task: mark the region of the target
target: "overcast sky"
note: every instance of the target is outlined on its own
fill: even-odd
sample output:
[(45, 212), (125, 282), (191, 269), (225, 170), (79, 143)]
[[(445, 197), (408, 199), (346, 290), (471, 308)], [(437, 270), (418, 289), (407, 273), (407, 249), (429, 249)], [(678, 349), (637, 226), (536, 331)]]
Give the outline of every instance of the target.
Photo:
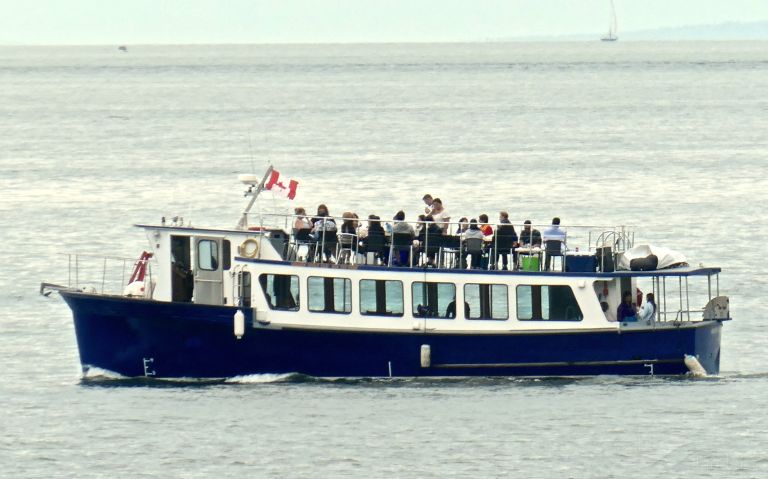
[[(589, 33), (600, 34), (607, 30), (610, 1), (604, 0), (182, 0), (0, 0), (0, 44), (120, 44), (157, 43), (236, 43), (468, 41), (529, 36)], [(620, 32), (689, 25), (768, 21), (768, 0), (616, 0)]]

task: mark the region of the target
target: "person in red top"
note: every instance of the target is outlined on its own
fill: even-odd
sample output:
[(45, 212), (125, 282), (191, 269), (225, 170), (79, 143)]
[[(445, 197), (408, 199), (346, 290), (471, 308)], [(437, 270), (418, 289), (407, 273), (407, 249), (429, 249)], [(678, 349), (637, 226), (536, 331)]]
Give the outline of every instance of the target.
[(482, 214), (478, 217), (480, 225), (480, 229), (484, 236), (489, 236), (493, 235), (493, 228), (488, 224), (489, 218), (487, 214)]

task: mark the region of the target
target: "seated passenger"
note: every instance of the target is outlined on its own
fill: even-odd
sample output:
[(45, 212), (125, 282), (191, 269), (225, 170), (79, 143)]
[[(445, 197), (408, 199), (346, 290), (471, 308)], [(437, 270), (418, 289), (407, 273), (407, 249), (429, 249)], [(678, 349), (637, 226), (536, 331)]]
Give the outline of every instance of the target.
[(394, 221), (394, 225), (392, 230), (393, 234), (409, 234), (414, 238), (415, 234), (413, 227), (409, 223), (405, 222), (405, 214), (402, 210), (397, 212), (393, 219)]
[(293, 229), (295, 230), (312, 229), (312, 223), (306, 215), (306, 210), (302, 207), (298, 207), (294, 209), (295, 219)]
[[(445, 317), (451, 319), (456, 318), (456, 301), (454, 297), (454, 300), (450, 302), (446, 309)], [(470, 317), (470, 308), (469, 304), (465, 300), (465, 304), (464, 308), (465, 312), (464, 318), (467, 319)]]
[(521, 246), (536, 247), (540, 247), (542, 243), (542, 239), (541, 234), (538, 230), (532, 229), (531, 224), (531, 220), (525, 220), (522, 232), (521, 230), (520, 239)]
[(427, 215), (419, 215), (417, 219), (417, 223), (415, 227), (415, 235), (418, 236), (420, 235), (424, 228)]
[(435, 261), (434, 261), (440, 246), (440, 238), (442, 235), (443, 230), (435, 223), (431, 215), (427, 215), (424, 220), (424, 224), (418, 238), (420, 251), (426, 253), (427, 257), (427, 266), (436, 267)]
[(340, 249), (337, 261), (340, 264), (349, 262), (353, 252), (357, 250), (356, 246), (357, 240), (357, 222), (354, 213), (348, 212), (344, 212), (342, 216), (343, 222), (341, 228), (341, 233), (344, 235), (339, 238)]
[(553, 217), (552, 223), (550, 227), (544, 230), (542, 234), (542, 241), (560, 241), (564, 243), (566, 240), (566, 231), (560, 228), (560, 217)]
[(380, 217), (372, 214), (373, 215), (369, 215), (368, 222), (368, 235), (385, 235), (385, 232), (381, 224)]
[(468, 229), (469, 225), (468, 220), (466, 217), (462, 217), (459, 221), (457, 227), (455, 235), (460, 236)]
[[(337, 226), (334, 219), (330, 216), (326, 205), (322, 204), (318, 206), (317, 215), (312, 220), (313, 226), (311, 236), (317, 244), (325, 244), (325, 248), (322, 252), (329, 262), (335, 248), (337, 236), (336, 235)], [(317, 247), (312, 248), (308, 257), (312, 257), (316, 255), (317, 251)], [(320, 260), (322, 260), (322, 254), (320, 254)]]
[(645, 297), (646, 301), (638, 313), (638, 321), (645, 321), (649, 322), (655, 320), (656, 306), (655, 301), (653, 293), (647, 293)]
[[(402, 210), (397, 212), (393, 218), (394, 224), (392, 228), (392, 264), (396, 266), (406, 266), (410, 264), (410, 254), (415, 233), (414, 229), (409, 223), (405, 222), (405, 214)], [(396, 239), (394, 235), (398, 235)]]
[(493, 229), (489, 223), (489, 218), (487, 214), (482, 214), (478, 216), (479, 221), (479, 225), (480, 229), (484, 236), (493, 236)]
[[(462, 239), (465, 243), (465, 256), (472, 255), (470, 267), (474, 269), (480, 268), (483, 253), (482, 246), (482, 241), (484, 236), (478, 225), (477, 220), (473, 218), (470, 221), (468, 230), (462, 235)], [(480, 250), (470, 250), (470, 246), (467, 246), (466, 241), (471, 239), (480, 240)]]
[(632, 303), (632, 295), (630, 291), (625, 291), (622, 296), (622, 302), (619, 306), (617, 310), (617, 320), (620, 322), (636, 322), (637, 320), (636, 311), (634, 306)]

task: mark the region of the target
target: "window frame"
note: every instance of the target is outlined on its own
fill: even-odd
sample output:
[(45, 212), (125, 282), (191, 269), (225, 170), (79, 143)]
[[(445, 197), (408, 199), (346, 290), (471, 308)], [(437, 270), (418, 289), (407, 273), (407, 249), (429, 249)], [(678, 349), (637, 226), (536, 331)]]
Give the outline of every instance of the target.
[[(221, 263), (220, 259), (218, 241), (216, 240), (203, 238), (197, 240), (196, 254), (197, 268), (203, 271), (219, 271)], [(209, 258), (208, 264), (214, 267), (214, 262), (216, 263), (214, 268), (209, 268), (203, 267), (201, 259), (201, 246), (204, 243), (210, 243), (214, 247), (209, 249)], [(211, 253), (216, 252), (214, 257)]]
[(438, 320), (454, 320), (459, 318), (459, 309), (457, 304), (454, 318), (446, 316), (421, 316), (416, 309), (414, 289), (417, 284), (421, 284), (425, 285), (434, 284), (439, 288), (439, 285), (449, 285), (453, 287), (453, 292), (454, 302), (458, 301), (456, 284), (452, 282), (440, 281), (411, 281), (411, 301), (412, 303), (411, 312), (414, 318), (420, 318)]
[[(573, 287), (568, 285), (518, 284), (515, 289), (515, 302), (516, 316), (518, 321), (533, 321), (556, 322), (561, 322), (574, 323), (584, 321), (584, 314)], [(543, 310), (541, 318), (536, 318), (534, 314), (535, 310), (533, 300), (536, 295), (534, 295), (534, 288), (539, 288), (538, 299), (542, 302), (539, 306), (543, 307), (543, 292), (543, 288), (547, 288), (547, 298), (551, 297), (550, 288), (567, 288), (570, 292), (572, 298), (578, 309), (579, 314), (577, 319), (547, 318), (543, 318)], [(521, 287), (527, 288), (531, 288), (531, 299), (530, 303), (531, 309), (531, 318), (520, 318), (520, 294), (519, 292)]]
[[(402, 280), (386, 279), (374, 279), (366, 278), (358, 280), (358, 304), (360, 315), (365, 316), (371, 316), (391, 318), (401, 318), (405, 316), (405, 309), (404, 284)], [(363, 297), (362, 290), (363, 292), (362, 283), (365, 281), (369, 281), (374, 282), (374, 289), (375, 287), (375, 282), (380, 281), (384, 282), (385, 292), (385, 296), (384, 300), (386, 309), (387, 302), (386, 293), (386, 283), (388, 282), (399, 283), (400, 287), (400, 296), (402, 307), (402, 311), (398, 314), (383, 314), (376, 312), (368, 312), (364, 310), (362, 305)]]
[[(306, 281), (307, 295), (307, 310), (312, 313), (331, 314), (339, 314), (348, 315), (352, 313), (353, 296), (352, 289), (352, 283), (350, 278), (325, 276), (308, 276)], [(322, 285), (324, 295), (325, 293), (324, 289), (325, 287), (325, 280), (328, 279), (334, 280), (334, 294), (335, 292), (335, 280), (339, 279), (344, 281), (348, 284), (349, 298), (349, 311), (329, 311), (325, 309), (320, 310), (311, 308), (310, 297), (311, 292), (310, 281), (313, 279), (319, 279), (323, 280)], [(344, 298), (343, 303), (344, 308), (347, 305), (346, 298)], [(334, 309), (335, 307), (335, 300), (334, 302)]]
[[(463, 319), (474, 321), (508, 321), (510, 317), (509, 285), (501, 283), (465, 283), (462, 291), (463, 293), (463, 299), (466, 304), (467, 302), (467, 287), (472, 286), (478, 286), (478, 290), (480, 286), (488, 286), (491, 291), (489, 301), (490, 299), (491, 316), (493, 316), (493, 302), (492, 300), (494, 287), (503, 287), (504, 289), (506, 299), (505, 303), (505, 315), (503, 318), (485, 317), (471, 317), (471, 314)], [(479, 301), (479, 306), (481, 306), (481, 301)], [(472, 313), (471, 308), (469, 313)]]
[[(274, 311), (299, 311), (301, 308), (301, 283), (299, 275), (274, 273), (262, 272), (257, 279), (262, 293), (270, 309)], [(262, 284), (261, 277), (267, 277), (270, 276), (283, 276), (291, 278), (291, 284), (294, 277), (296, 279), (297, 291), (295, 301), (296, 305), (292, 308), (273, 306), (271, 301), (268, 300), (266, 296), (268, 294), (266, 289), (267, 287), (268, 279)], [(254, 281), (252, 277), (250, 281)]]

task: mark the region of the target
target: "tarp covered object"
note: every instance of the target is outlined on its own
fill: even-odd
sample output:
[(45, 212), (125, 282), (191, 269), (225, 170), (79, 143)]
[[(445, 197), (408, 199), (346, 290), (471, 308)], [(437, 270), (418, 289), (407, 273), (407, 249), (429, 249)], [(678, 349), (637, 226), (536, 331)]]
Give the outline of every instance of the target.
[(686, 257), (681, 253), (667, 248), (650, 245), (638, 245), (618, 255), (617, 270), (630, 270), (630, 263), (633, 259), (644, 258), (655, 254), (658, 258), (658, 264), (657, 269), (664, 269), (676, 266), (685, 265), (687, 261)]

